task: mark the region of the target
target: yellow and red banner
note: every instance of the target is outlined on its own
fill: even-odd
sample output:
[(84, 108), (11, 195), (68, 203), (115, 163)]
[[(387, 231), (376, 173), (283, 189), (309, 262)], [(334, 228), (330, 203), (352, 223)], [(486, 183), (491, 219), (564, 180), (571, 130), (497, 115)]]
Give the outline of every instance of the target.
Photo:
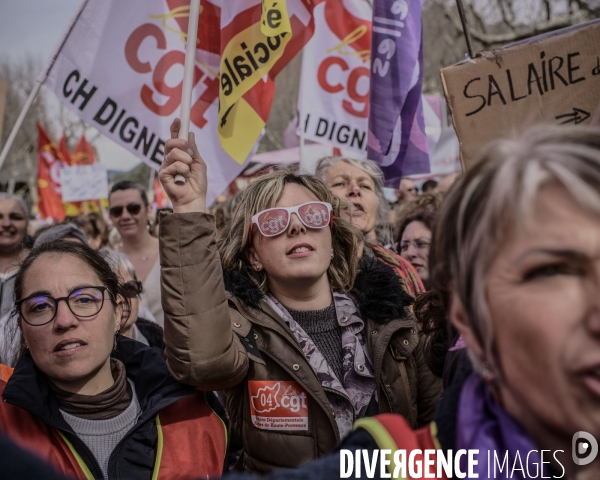
[[(165, 140), (170, 136), (169, 125), (179, 113), (181, 104), (181, 89), (190, 0), (86, 0), (80, 9), (48, 68), (39, 79), (54, 92), (65, 106), (104, 135), (127, 149), (156, 170), (163, 161)], [(195, 133), (199, 149), (208, 166), (208, 203), (212, 202), (243, 169), (243, 165), (256, 149), (272, 105), (276, 76), (304, 46), (314, 31), (313, 10), (315, 0), (201, 0), (190, 121), (190, 129)]]
[(218, 133), (222, 147), (236, 162), (241, 163), (245, 160), (266, 124), (274, 94), (274, 78), (308, 42), (314, 30), (314, 22), (312, 16), (314, 2), (310, 0), (286, 0), (241, 1), (230, 1), (226, 13), (224, 6), (221, 15), (221, 50), (219, 97), (220, 102), (219, 111)]
[(44, 219), (52, 218), (57, 221), (62, 221), (65, 217), (60, 188), (60, 171), (63, 165), (61, 157), (56, 146), (40, 123), (38, 123), (38, 167), (37, 184), (38, 194), (37, 207), (39, 215)]

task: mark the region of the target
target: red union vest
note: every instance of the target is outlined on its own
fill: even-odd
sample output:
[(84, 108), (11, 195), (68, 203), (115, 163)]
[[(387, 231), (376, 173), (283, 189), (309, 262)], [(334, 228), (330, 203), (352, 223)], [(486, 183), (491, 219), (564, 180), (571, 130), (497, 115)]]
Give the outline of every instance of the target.
[[(384, 449), (391, 450), (392, 454), (390, 458), (391, 462), (387, 467), (389, 473), (393, 476), (394, 470), (396, 466), (393, 459), (393, 452), (397, 450), (406, 450), (407, 455), (413, 450), (422, 450), (430, 449), (435, 450), (441, 448), (436, 436), (437, 432), (437, 427), (435, 421), (424, 427), (414, 431), (407, 422), (401, 415), (393, 414), (381, 414), (376, 416), (367, 418), (360, 419), (354, 423), (353, 429), (361, 428), (367, 431), (373, 438), (380, 449)], [(443, 480), (449, 480), (444, 474), (440, 477), (436, 476), (437, 470), (437, 465), (435, 462), (429, 471), (438, 479)], [(424, 454), (415, 455), (415, 459), (423, 461)], [(400, 478), (411, 478), (409, 476)]]
[(2, 380), (6, 383), (12, 374), (14, 369), (7, 366), (3, 364), (0, 364), (0, 380)]
[[(155, 465), (152, 479), (162, 480), (182, 480), (192, 478), (216, 477), (221, 475), (226, 451), (226, 434), (223, 422), (212, 410), (206, 402), (203, 393), (199, 392), (182, 399), (160, 411), (155, 418), (158, 434)], [(57, 473), (80, 480), (94, 480), (93, 475), (73, 446), (62, 433), (38, 419), (22, 408), (0, 401), (0, 431), (17, 444), (53, 466)], [(0, 381), (0, 396), (4, 390), (5, 382)]]

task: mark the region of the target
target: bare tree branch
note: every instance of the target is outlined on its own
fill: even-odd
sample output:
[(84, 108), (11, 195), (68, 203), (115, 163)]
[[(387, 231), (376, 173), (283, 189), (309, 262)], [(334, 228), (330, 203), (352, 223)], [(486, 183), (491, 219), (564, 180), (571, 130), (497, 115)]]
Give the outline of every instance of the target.
[(592, 17), (596, 17), (600, 16), (600, 2), (596, 0), (593, 2), (596, 7), (592, 6), (590, 2), (585, 0), (572, 0), (571, 4), (577, 5), (578, 9), (585, 12)]
[[(512, 43), (521, 40), (562, 28), (585, 21), (587, 17), (584, 12), (579, 11), (571, 15), (558, 16), (549, 20), (532, 25), (519, 25), (515, 31), (511, 31), (504, 33), (489, 33), (473, 28), (470, 29), (471, 36), (482, 44), (485, 48)], [(445, 3), (444, 8), (446, 16), (458, 31), (462, 32), (462, 27), (460, 23), (449, 4)]]
[(550, 1), (548, 0), (543, 0), (543, 3), (545, 11), (545, 17), (546, 21), (549, 21), (551, 18), (551, 8)]
[(514, 12), (512, 9), (512, 3), (508, 0), (498, 0), (499, 8), (501, 12), (504, 24), (508, 26), (512, 30), (516, 29), (514, 22), (514, 16), (515, 18)]

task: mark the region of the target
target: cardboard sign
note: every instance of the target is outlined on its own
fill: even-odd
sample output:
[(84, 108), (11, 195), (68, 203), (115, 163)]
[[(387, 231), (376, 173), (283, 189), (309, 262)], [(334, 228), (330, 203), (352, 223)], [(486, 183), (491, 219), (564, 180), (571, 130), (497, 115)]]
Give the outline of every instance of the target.
[(306, 392), (297, 382), (291, 381), (248, 381), (251, 417), (254, 426), (261, 429), (270, 430), (285, 430), (289, 431), (308, 430), (308, 398)]
[(476, 58), (441, 70), (443, 86), (460, 144), (462, 164), (467, 167), (481, 148), (493, 140), (517, 135), (530, 126), (541, 123), (574, 125), (588, 124), (600, 101), (600, 19), (536, 37), (496, 50), (481, 52)]
[(108, 198), (108, 182), (106, 169), (102, 165), (94, 164), (94, 165), (63, 167), (60, 174), (61, 190), (63, 202), (72, 202), (90, 200), (104, 198)]

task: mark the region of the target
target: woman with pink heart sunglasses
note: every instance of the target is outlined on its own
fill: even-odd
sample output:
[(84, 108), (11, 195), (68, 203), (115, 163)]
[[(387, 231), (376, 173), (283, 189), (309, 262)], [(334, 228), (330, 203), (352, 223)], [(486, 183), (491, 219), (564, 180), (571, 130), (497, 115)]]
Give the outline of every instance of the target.
[[(170, 370), (178, 380), (204, 390), (226, 390), (228, 413), (245, 449), (239, 463), (246, 469), (264, 474), (276, 468), (292, 468), (330, 452), (342, 436), (350, 432), (354, 420), (382, 412), (401, 413), (414, 428), (430, 421), (442, 387), (424, 363), (423, 345), (415, 320), (408, 307), (413, 299), (401, 289), (399, 278), (392, 269), (374, 259), (358, 260), (361, 234), (340, 216), (340, 202), (320, 179), (286, 170), (260, 177), (247, 188), (231, 218), (216, 241), (214, 218), (206, 213), (207, 170), (190, 133), (189, 142), (177, 138), (180, 123), (176, 120), (171, 127), (172, 139), (167, 142), (159, 177), (174, 206), (174, 213), (162, 215), (160, 237), (166, 353)], [(173, 181), (178, 173), (188, 180), (180, 186)]]

